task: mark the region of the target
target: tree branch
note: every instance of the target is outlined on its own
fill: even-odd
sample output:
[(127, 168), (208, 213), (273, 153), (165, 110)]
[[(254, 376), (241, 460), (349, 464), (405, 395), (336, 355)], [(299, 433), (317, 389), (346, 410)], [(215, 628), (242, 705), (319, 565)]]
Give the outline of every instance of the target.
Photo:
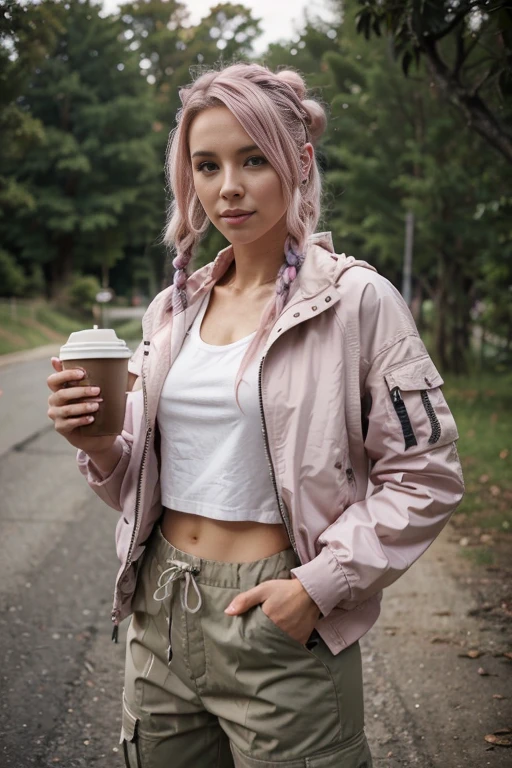
[(466, 57), (465, 51), (464, 30), (464, 25), (461, 25), (457, 33), (456, 42), (456, 58), (453, 74), (456, 78)]
[(447, 66), (438, 53), (435, 43), (432, 39), (428, 39), (423, 42), (423, 49), (431, 72), (442, 90), (453, 104), (457, 106), (463, 113), (468, 121), (479, 134), (505, 157), (508, 162), (512, 164), (512, 137), (491, 112), (485, 103), (476, 93), (472, 94), (463, 87), (457, 78), (452, 75)]

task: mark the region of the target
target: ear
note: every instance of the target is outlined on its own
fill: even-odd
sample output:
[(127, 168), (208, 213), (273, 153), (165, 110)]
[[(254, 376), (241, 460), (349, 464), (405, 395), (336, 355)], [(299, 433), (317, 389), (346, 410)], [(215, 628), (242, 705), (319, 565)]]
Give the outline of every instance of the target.
[(314, 161), (314, 150), (313, 145), (308, 141), (304, 146), (301, 155), (301, 159), (303, 175), (302, 178), (308, 177), (312, 164)]

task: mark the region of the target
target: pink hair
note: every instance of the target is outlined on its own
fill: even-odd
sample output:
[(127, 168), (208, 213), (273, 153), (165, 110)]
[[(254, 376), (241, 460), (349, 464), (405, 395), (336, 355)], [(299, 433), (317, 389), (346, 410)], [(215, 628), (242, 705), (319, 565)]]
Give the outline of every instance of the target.
[(189, 86), (178, 91), (183, 105), (177, 112), (177, 126), (171, 133), (167, 152), (166, 171), (172, 198), (163, 240), (178, 254), (173, 261), (174, 277), (173, 313), (179, 312), (186, 307), (187, 267), (201, 238), (205, 235), (210, 222), (195, 192), (188, 143), (188, 133), (191, 122), (202, 110), (218, 106), (226, 106), (262, 151), (280, 178), (287, 207), (287, 235), (281, 267), (276, 277), (276, 296), (263, 313), (258, 329), (243, 358), (235, 382), (236, 395), (244, 372), (287, 301), (290, 286), (302, 266), (307, 239), (316, 229), (320, 214), (321, 178), (315, 159), (312, 164), (307, 179), (303, 182), (301, 155), (305, 142), (315, 144), (326, 127), (326, 114), (319, 102), (305, 98), (306, 90), (302, 77), (294, 70), (284, 70), (274, 73), (267, 67), (252, 63), (235, 63), (218, 70), (206, 70)]

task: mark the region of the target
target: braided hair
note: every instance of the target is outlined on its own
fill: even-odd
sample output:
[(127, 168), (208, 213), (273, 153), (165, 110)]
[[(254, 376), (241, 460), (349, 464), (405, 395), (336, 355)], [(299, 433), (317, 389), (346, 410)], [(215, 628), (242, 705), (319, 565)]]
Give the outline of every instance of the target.
[(173, 286), (173, 313), (181, 312), (187, 305), (187, 269), (199, 242), (208, 229), (210, 222), (195, 192), (188, 150), (188, 131), (194, 117), (208, 107), (223, 106), (229, 108), (245, 130), (264, 153), (280, 178), (287, 209), (287, 235), (284, 246), (283, 261), (276, 277), (276, 292), (273, 300), (263, 312), (259, 328), (242, 361), (235, 384), (236, 392), (243, 374), (259, 346), (287, 302), (290, 289), (304, 261), (307, 240), (315, 231), (320, 215), (321, 180), (318, 167), (314, 159), (305, 179), (301, 159), (304, 143), (311, 142), (314, 146), (325, 129), (326, 115), (323, 107), (318, 101), (306, 98), (306, 87), (300, 74), (287, 68), (274, 74), (268, 67), (251, 63), (236, 63), (220, 69), (205, 68), (192, 84), (179, 90), (182, 107), (178, 110), (176, 128), (171, 132), (166, 161), (166, 173), (172, 194), (164, 240), (175, 252)]

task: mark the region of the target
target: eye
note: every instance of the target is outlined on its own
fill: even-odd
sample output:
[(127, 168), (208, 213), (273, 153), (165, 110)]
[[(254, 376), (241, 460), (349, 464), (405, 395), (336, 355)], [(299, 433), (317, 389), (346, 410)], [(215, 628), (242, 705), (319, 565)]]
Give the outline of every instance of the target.
[[(205, 171), (206, 174), (210, 174), (215, 168), (217, 164), (211, 162), (205, 161), (197, 166), (196, 170), (200, 172)], [(246, 163), (248, 163), (252, 160), (258, 160), (257, 165), (250, 165), (249, 168), (259, 168), (260, 165), (265, 165), (267, 161), (264, 157), (260, 157), (256, 155), (247, 158)], [(205, 167), (209, 165), (213, 165), (214, 167), (213, 169)]]
[(207, 169), (206, 166), (213, 166), (217, 165), (215, 163), (206, 161), (201, 163), (197, 166), (197, 171), (202, 172), (204, 169), (208, 174), (208, 172), (212, 170), (213, 169)]
[[(253, 160), (258, 161), (258, 165), (262, 165), (266, 163), (267, 162), (265, 158), (258, 156), (253, 156), (249, 158), (248, 159), (247, 161), (248, 163)], [(258, 167), (257, 165), (255, 166), (251, 166), (254, 167)]]

